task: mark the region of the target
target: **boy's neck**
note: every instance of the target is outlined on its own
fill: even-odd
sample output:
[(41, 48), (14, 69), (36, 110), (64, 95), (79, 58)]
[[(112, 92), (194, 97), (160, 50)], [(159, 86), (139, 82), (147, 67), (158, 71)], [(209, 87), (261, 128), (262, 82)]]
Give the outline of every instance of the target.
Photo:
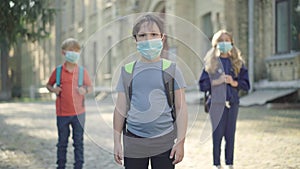
[(152, 60), (148, 60), (142, 57), (141, 56), (140, 61), (141, 61), (145, 63), (152, 63), (157, 62), (161, 60), (161, 57), (158, 57)]
[(73, 69), (78, 65), (75, 63), (65, 62), (66, 68), (67, 70), (72, 71), (73, 71)]

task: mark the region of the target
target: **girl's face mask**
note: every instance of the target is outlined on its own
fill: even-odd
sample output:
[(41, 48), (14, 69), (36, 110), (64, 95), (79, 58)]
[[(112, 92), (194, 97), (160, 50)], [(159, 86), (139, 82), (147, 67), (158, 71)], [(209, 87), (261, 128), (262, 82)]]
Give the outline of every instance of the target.
[(137, 42), (137, 49), (144, 58), (148, 60), (153, 60), (159, 57), (161, 53), (163, 46), (162, 39), (153, 39), (149, 40), (141, 41)]
[(220, 51), (222, 53), (228, 53), (233, 47), (231, 42), (218, 42), (217, 47)]
[(65, 57), (66, 61), (70, 62), (71, 63), (77, 63), (78, 62), (80, 57), (80, 53), (72, 51), (66, 51), (65, 53)]

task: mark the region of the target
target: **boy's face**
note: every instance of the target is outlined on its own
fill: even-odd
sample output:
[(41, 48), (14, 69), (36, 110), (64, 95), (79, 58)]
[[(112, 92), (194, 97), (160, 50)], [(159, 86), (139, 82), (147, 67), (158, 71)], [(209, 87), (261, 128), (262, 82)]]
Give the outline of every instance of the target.
[(77, 64), (80, 58), (80, 49), (74, 48), (68, 48), (64, 50), (62, 50), (62, 53), (65, 58), (66, 62), (72, 63), (73, 64)]
[(159, 29), (159, 27), (154, 23), (152, 22), (148, 23), (150, 22), (145, 22), (141, 25), (140, 29), (137, 34), (136, 39), (137, 42), (142, 41), (148, 40), (155, 39), (163, 38), (163, 36)]

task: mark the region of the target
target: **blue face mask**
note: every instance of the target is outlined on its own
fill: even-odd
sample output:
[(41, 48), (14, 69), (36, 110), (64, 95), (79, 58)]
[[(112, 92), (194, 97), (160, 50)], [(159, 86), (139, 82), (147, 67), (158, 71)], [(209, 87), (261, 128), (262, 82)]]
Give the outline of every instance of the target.
[(66, 51), (65, 54), (66, 61), (70, 62), (71, 63), (77, 63), (80, 57), (80, 53), (71, 51)]
[(231, 42), (219, 42), (217, 45), (217, 47), (220, 51), (222, 53), (228, 53), (232, 48), (233, 47)]
[(137, 42), (137, 49), (144, 58), (148, 60), (153, 60), (158, 57), (159, 57), (163, 47), (162, 39), (151, 39), (153, 40), (148, 40)]

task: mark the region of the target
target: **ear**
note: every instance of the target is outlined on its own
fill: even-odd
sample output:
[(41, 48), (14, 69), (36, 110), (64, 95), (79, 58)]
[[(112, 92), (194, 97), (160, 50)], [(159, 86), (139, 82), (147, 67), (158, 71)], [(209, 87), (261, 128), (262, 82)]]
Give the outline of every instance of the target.
[(162, 34), (162, 42), (164, 43), (166, 40), (166, 35), (164, 34)]
[(64, 57), (66, 52), (63, 50), (62, 49), (61, 53)]

